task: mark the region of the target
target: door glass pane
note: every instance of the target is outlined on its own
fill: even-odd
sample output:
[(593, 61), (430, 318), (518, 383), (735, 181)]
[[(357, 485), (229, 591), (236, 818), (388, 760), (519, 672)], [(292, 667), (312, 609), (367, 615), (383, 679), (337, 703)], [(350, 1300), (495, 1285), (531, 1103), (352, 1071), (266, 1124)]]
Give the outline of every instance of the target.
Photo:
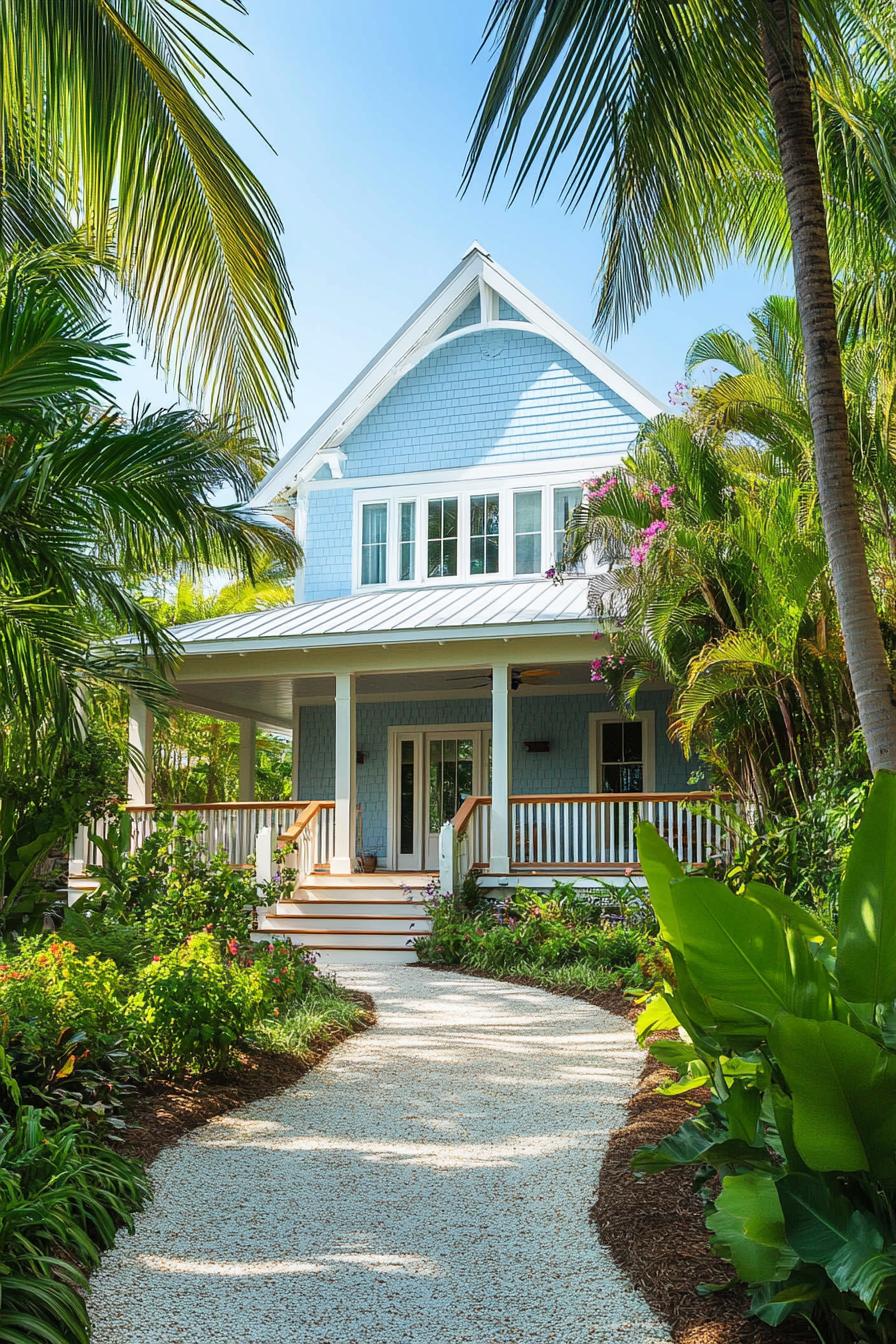
[(386, 583), (387, 525), (387, 506), (384, 502), (377, 504), (365, 504), (362, 508), (361, 566), (361, 585)]
[(519, 574), (539, 573), (541, 569), (541, 491), (527, 491), (517, 493), (514, 497), (514, 573)]
[(401, 854), (411, 854), (415, 849), (414, 824), (415, 796), (414, 742), (410, 740), (403, 740), (400, 749), (399, 786), (399, 845)]
[(414, 501), (404, 501), (400, 504), (399, 567), (399, 580), (404, 581), (413, 580), (415, 576), (416, 562), (416, 505)]
[(473, 739), (430, 740), (428, 761), (429, 775), (429, 832), (436, 835), (446, 820), (453, 818), (465, 797), (473, 792), (473, 768), (474, 762)]
[(470, 573), (474, 575), (493, 573), (498, 571), (499, 499), (498, 495), (481, 495), (470, 497)]
[(431, 578), (457, 575), (458, 499), (429, 500), (427, 515), (427, 575)]

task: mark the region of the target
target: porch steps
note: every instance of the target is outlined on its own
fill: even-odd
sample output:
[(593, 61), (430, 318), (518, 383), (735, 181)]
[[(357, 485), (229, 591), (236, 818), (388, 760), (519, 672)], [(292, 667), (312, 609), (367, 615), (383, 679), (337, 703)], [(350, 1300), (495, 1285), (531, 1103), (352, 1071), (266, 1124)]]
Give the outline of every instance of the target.
[(422, 895), (432, 876), (425, 873), (359, 873), (346, 875), (312, 872), (273, 908), (259, 909), (256, 938), (287, 937), (295, 944), (307, 947), (317, 953), (322, 964), (354, 963), (359, 964), (411, 963), (417, 960), (413, 941), (430, 930)]

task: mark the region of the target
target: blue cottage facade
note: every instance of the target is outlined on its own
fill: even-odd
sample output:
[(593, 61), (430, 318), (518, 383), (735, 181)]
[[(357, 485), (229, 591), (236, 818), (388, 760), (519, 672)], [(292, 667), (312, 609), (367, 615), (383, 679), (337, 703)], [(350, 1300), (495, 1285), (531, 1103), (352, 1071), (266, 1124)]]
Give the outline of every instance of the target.
[(668, 691), (645, 690), (637, 719), (624, 722), (589, 676), (595, 645), (586, 571), (555, 586), (544, 575), (560, 549), (569, 512), (582, 500), (582, 482), (619, 462), (644, 422), (662, 407), (476, 245), (263, 481), (255, 502), (290, 520), (305, 551), (292, 606), (194, 624), (176, 631), (185, 650), (178, 688), (184, 703), (247, 723), (247, 763), (255, 723), (293, 734), (295, 801), (319, 807), (316, 837), (302, 864), (348, 875), (363, 861), (397, 873), (436, 871), (454, 882), (472, 865), (500, 881), (520, 872), (623, 869), (635, 861), (631, 826), (637, 810), (660, 821), (688, 858), (711, 841), (687, 815), (688, 765), (667, 735)]

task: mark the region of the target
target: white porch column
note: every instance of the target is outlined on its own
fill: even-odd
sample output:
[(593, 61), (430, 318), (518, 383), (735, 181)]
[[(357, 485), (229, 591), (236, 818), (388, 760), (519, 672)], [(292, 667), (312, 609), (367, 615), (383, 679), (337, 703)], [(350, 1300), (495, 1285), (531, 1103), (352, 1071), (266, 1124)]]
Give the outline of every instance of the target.
[(153, 715), (144, 702), (132, 694), (129, 701), (129, 729), (128, 734), (129, 750), (133, 759), (128, 760), (127, 790), (129, 801), (136, 805), (152, 804), (153, 798)]
[(354, 869), (356, 838), (356, 724), (355, 673), (336, 673), (335, 716), (335, 799), (334, 852), (330, 866), (331, 874), (350, 874)]
[(292, 728), (291, 751), (291, 798), (296, 801), (300, 800), (300, 752), (301, 730), (301, 705), (297, 688), (294, 684), (292, 699)]
[(492, 667), (492, 774), (491, 797), (491, 846), (490, 869), (496, 873), (509, 873), (511, 861), (511, 822), (509, 797), (512, 791), (511, 766), (511, 669), (509, 663), (498, 663)]
[(247, 802), (255, 800), (256, 772), (256, 721), (252, 718), (239, 720), (239, 759), (238, 763), (239, 779), (239, 801)]

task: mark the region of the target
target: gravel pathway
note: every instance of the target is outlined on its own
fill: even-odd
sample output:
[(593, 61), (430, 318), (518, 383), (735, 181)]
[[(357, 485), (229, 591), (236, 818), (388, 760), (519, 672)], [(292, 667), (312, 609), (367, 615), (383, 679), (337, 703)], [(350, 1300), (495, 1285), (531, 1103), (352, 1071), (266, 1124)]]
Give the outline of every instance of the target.
[(586, 1004), (513, 985), (407, 967), (351, 967), (339, 972), (339, 979), (374, 995), (378, 1026), (344, 1043), (296, 1086), (204, 1125), (154, 1163), (155, 1198), (132, 1238), (123, 1233), (94, 1278), (90, 1307), (96, 1344), (580, 1344), (668, 1344), (668, 1335), (609, 1259), (587, 1221), (607, 1136), (619, 1124), (640, 1063), (630, 1029), (622, 1020)]

